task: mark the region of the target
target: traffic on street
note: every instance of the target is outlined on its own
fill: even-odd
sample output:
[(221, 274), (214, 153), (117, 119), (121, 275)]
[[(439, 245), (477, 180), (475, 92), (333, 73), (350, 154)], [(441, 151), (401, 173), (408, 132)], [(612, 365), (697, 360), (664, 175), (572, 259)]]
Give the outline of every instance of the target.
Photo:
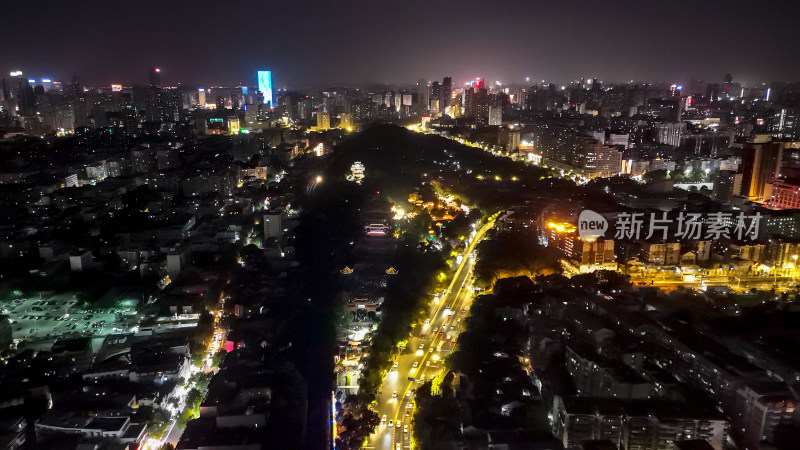
[(445, 291), (436, 295), (423, 325), (415, 330), (404, 351), (400, 351), (390, 371), (385, 378), (377, 400), (376, 411), (381, 418), (381, 423), (366, 444), (365, 448), (380, 449), (404, 449), (411, 448), (411, 420), (413, 412), (413, 395), (417, 386), (442, 374), (444, 360), (453, 350), (471, 305), (474, 291), (471, 285), (471, 276), (475, 261), (475, 248), (494, 223), (489, 222), (476, 231), (464, 254), (466, 255), (454, 272), (448, 287)]

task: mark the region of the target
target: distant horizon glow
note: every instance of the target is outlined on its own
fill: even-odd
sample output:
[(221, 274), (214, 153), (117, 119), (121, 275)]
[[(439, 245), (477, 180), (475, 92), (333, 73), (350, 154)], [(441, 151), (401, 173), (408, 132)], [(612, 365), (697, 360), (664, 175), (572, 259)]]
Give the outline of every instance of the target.
[[(408, 27), (422, 25), (421, 9), (405, 2), (392, 7), (393, 21), (369, 20), (386, 12), (386, 4), (359, 0), (343, 3), (300, 0), (272, 5), (259, 1), (247, 7), (248, 17), (304, 17), (304, 33), (298, 35), (294, 21), (272, 21), (269, 35), (282, 37), (275, 43), (265, 39), (260, 27), (238, 27), (236, 40), (249, 43), (247, 52), (230, 46), (230, 41), (197, 26), (206, 20), (208, 11), (217, 11), (225, 21), (237, 20), (239, 7), (219, 11), (217, 2), (198, 0), (188, 10), (171, 4), (170, 13), (182, 16), (178, 22), (130, 0), (122, 0), (116, 6), (126, 14), (126, 33), (92, 42), (92, 52), (86, 52), (86, 36), (107, 36), (115, 30), (101, 2), (70, 10), (51, 0), (36, 2), (10, 2), (4, 11), (8, 17), (36, 17), (35, 26), (24, 20), (8, 21), (0, 31), (1, 42), (15, 42), (4, 49), (0, 72), (22, 70), (38, 79), (45, 73), (54, 80), (71, 80), (75, 74), (91, 87), (121, 82), (128, 87), (146, 83), (142, 78), (158, 64), (168, 64), (165, 85), (239, 86), (252, 83), (252, 73), (265, 66), (280, 74), (281, 85), (295, 89), (357, 85), (410, 84), (420, 79), (433, 80), (448, 74), (458, 86), (479, 72), (482, 79), (507, 83), (558, 82), (562, 85), (590, 74), (600, 80), (620, 83), (630, 80), (683, 85), (686, 92), (691, 79), (720, 84), (726, 73), (732, 74), (735, 83), (797, 82), (800, 60), (787, 56), (795, 53), (794, 23), (800, 8), (798, 2), (779, 8), (758, 7), (743, 0), (720, 2), (696, 2), (673, 0), (660, 7), (649, 2), (634, 2), (621, 7), (612, 2), (575, 0), (567, 6), (562, 2), (538, 2), (533, 9), (528, 1), (510, 0), (493, 13), (492, 23), (503, 24), (503, 32), (495, 33), (488, 28), (485, 6), (477, 1), (435, 2), (425, 5), (427, 17), (448, 17), (436, 23), (436, 34), (450, 37), (452, 44), (430, 39), (425, 33), (408, 33)], [(735, 52), (724, 51), (730, 33), (741, 28), (760, 38), (739, 40)], [(321, 43), (330, 38), (335, 23), (336, 40), (344, 44), (346, 51), (332, 51)], [(667, 19), (664, 10), (686, 12), (678, 22)], [(81, 23), (80, 33), (73, 30), (74, 23)]]

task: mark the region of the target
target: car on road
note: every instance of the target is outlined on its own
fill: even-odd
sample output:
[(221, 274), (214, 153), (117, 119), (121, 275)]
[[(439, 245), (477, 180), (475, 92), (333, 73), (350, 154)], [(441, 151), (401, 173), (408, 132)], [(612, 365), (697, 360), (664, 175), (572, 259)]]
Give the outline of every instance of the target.
[(412, 368), (417, 368), (419, 364), (419, 362), (417, 361), (415, 361), (412, 366)]
[(397, 369), (398, 367), (398, 361), (395, 361), (393, 364), (393, 369)]
[(461, 311), (462, 314), (466, 312), (466, 310), (464, 307)]
[(392, 398), (397, 398), (397, 391), (395, 391), (397, 390), (393, 391)]
[(429, 378), (430, 382), (431, 381), (435, 378), (435, 374), (431, 374)]
[(393, 420), (389, 420), (388, 425), (388, 427), (393, 427)]
[(382, 417), (381, 422), (384, 423), (387, 421), (387, 416), (385, 413)]
[(411, 395), (411, 390), (408, 390), (405, 395), (406, 398), (409, 398)]
[(404, 425), (403, 430), (404, 433), (408, 433), (408, 425)]
[(438, 327), (434, 327), (432, 331), (435, 333), (438, 329)]
[(433, 352), (434, 351), (434, 347), (435, 346), (431, 345), (428, 350), (429, 352)]
[(418, 349), (420, 350), (424, 350), (424, 344), (420, 344)]

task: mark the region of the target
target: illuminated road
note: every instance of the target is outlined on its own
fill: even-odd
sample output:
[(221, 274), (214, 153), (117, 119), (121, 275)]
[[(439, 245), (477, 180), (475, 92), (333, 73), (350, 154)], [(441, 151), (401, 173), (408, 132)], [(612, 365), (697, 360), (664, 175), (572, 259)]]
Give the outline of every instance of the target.
[(741, 292), (754, 288), (760, 290), (771, 290), (774, 286), (777, 292), (781, 292), (791, 290), (793, 286), (797, 284), (797, 279), (792, 277), (754, 276), (733, 277), (733, 279), (726, 277), (708, 277), (694, 281), (686, 281), (674, 279), (659, 279), (655, 277), (639, 276), (631, 279), (634, 284), (643, 283), (640, 285), (646, 287), (650, 286), (659, 288), (668, 291), (676, 289), (680, 287), (699, 289), (703, 287), (728, 287), (731, 291)]
[[(397, 368), (390, 371), (385, 378), (377, 399), (376, 411), (380, 417), (386, 416), (386, 421), (380, 424), (373, 435), (369, 438), (365, 448), (378, 449), (410, 448), (411, 420), (411, 394), (418, 384), (408, 379), (427, 380), (442, 369), (443, 360), (450, 352), (437, 352), (437, 345), (447, 341), (448, 333), (453, 339), (457, 336), (471, 302), (473, 291), (467, 287), (475, 260), (472, 256), (476, 246), (492, 226), (494, 222), (489, 222), (477, 231), (469, 246), (463, 253), (464, 257), (456, 271), (447, 290), (438, 301), (432, 302), (428, 317), (430, 323), (422, 327), (408, 342), (408, 351), (397, 358)], [(404, 426), (408, 426), (408, 431), (404, 431)], [(446, 347), (453, 344), (442, 344)], [(390, 421), (394, 424), (388, 427)]]
[[(149, 436), (144, 439), (140, 448), (143, 450), (156, 450), (168, 442), (176, 447), (183, 432), (183, 428), (177, 425), (177, 420), (180, 413), (185, 407), (186, 393), (195, 385), (188, 385), (186, 389), (181, 391), (179, 405), (172, 413), (168, 427), (163, 437), (158, 440)], [(227, 333), (224, 328), (219, 326), (222, 309), (224, 305), (224, 298), (220, 303), (220, 308), (212, 313), (215, 317), (213, 338), (207, 350), (203, 366), (199, 370), (194, 366), (191, 367), (191, 375), (200, 371), (207, 372), (213, 372), (217, 370), (211, 367), (212, 357), (221, 350), (225, 342)]]

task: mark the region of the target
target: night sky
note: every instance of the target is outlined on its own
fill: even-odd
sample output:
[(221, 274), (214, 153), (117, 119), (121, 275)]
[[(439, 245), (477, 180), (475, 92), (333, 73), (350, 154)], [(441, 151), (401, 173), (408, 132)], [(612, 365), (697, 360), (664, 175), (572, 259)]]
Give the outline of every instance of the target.
[(562, 82), (593, 75), (604, 81), (648, 80), (687, 83), (692, 76), (719, 83), (728, 71), (741, 83), (800, 80), (800, 42), (797, 24), (800, 8), (796, 1), (691, 0), (687, 1), (613, 0), (444, 1), (330, 0), (323, 1), (141, 0), (66, 1), (4, 0), (0, 2), (0, 74), (21, 69), (27, 77), (67, 80), (77, 73), (87, 84), (145, 83), (148, 67), (160, 66), (166, 84), (254, 84), (257, 68), (271, 69), (276, 85), (292, 87), (354, 85), (368, 82), (411, 83), (420, 78), (435, 79), (451, 74), (457, 84), (479, 75), (492, 81), (520, 82), (530, 75), (532, 80)]

